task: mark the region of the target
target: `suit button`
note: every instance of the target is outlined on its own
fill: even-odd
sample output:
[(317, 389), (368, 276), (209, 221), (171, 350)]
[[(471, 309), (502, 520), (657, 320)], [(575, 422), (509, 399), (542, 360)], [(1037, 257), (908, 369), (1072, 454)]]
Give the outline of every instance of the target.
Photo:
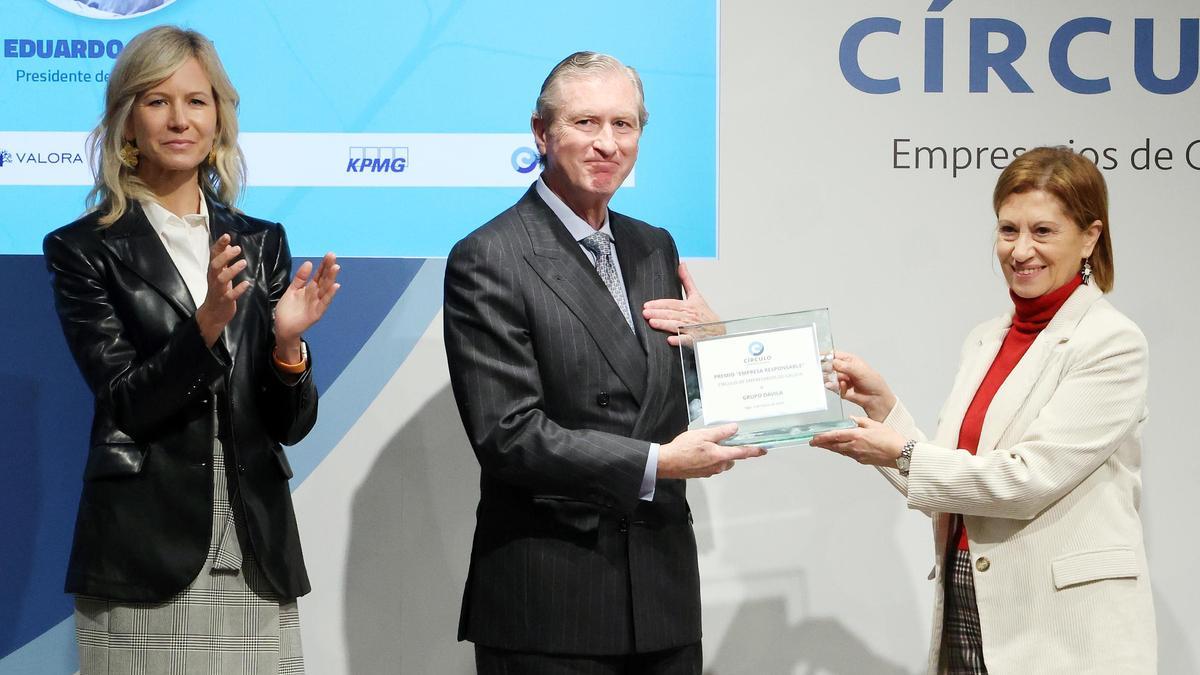
[(629, 521), (627, 517), (621, 517), (618, 522), (618, 529), (619, 533), (623, 534), (627, 534), (629, 531)]
[(610, 400), (609, 392), (603, 391), (597, 395), (596, 400), (598, 406), (603, 407), (608, 407)]
[(976, 560), (975, 566), (977, 571), (982, 572), (986, 572), (990, 567), (990, 562), (988, 558), (982, 556)]
[(240, 474), (244, 474), (245, 472), (245, 468), (244, 464), (238, 464), (237, 469), (238, 473)]

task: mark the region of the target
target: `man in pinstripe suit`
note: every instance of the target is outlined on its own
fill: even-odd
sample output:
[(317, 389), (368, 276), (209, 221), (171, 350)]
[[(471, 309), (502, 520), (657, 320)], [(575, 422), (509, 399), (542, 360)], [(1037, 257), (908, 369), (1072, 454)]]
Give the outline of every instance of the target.
[(762, 450), (715, 445), (735, 432), (735, 426), (689, 432), (679, 364), (667, 340), (630, 309), (656, 298), (680, 298), (677, 250), (668, 232), (608, 210), (609, 200), (633, 168), (646, 115), (638, 74), (610, 56), (580, 52), (559, 63), (544, 82), (531, 123), (545, 171), (516, 204), (456, 244), (449, 257), (445, 282), (445, 339), (452, 386), (467, 434), (481, 466), (481, 492), (470, 567), (462, 607), (458, 638), (474, 642), (479, 673), (699, 673), (701, 668), (699, 583), (695, 543), (683, 478), (711, 476)]

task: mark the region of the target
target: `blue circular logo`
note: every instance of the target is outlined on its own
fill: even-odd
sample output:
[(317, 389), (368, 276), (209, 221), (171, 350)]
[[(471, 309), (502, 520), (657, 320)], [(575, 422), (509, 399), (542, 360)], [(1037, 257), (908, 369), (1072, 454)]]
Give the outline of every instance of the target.
[(104, 19), (127, 19), (143, 16), (162, 9), (172, 4), (177, 0), (45, 0), (50, 4), (60, 9), (85, 18)]
[(764, 346), (761, 342), (755, 341), (749, 344), (749, 352), (751, 355), (756, 357), (762, 355), (765, 350)]
[(521, 174), (532, 172), (538, 165), (538, 152), (532, 148), (525, 146), (516, 148), (511, 157), (511, 165), (514, 170)]

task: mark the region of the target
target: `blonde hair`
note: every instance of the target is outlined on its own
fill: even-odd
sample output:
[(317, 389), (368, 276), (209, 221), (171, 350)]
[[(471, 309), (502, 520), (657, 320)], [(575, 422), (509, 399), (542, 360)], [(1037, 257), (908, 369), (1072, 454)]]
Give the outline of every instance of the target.
[(1031, 191), (1043, 191), (1055, 197), (1062, 205), (1064, 213), (1070, 217), (1081, 230), (1085, 230), (1095, 221), (1101, 222), (1101, 231), (1088, 261), (1091, 265), (1093, 283), (1104, 292), (1111, 292), (1114, 283), (1115, 269), (1108, 210), (1108, 194), (1105, 181), (1095, 163), (1064, 146), (1035, 148), (1016, 157), (1002, 172), (997, 182), (993, 196), (994, 211), (998, 214), (1002, 204), (1010, 195)]
[(117, 59), (107, 86), (103, 116), (88, 138), (88, 152), (96, 182), (87, 197), (88, 209), (102, 211), (101, 226), (109, 226), (127, 212), (130, 200), (154, 200), (155, 196), (149, 187), (130, 169), (121, 162), (119, 153), (125, 141), (124, 133), (137, 98), (155, 85), (169, 77), (191, 58), (195, 58), (205, 72), (211, 84), (217, 108), (217, 127), (213, 145), (214, 161), (205, 160), (199, 171), (200, 187), (206, 194), (231, 207), (237, 203), (243, 191), (246, 171), (244, 155), (237, 142), (238, 134), (237, 111), (239, 98), (211, 42), (200, 33), (173, 26), (157, 26), (135, 36), (124, 48)]

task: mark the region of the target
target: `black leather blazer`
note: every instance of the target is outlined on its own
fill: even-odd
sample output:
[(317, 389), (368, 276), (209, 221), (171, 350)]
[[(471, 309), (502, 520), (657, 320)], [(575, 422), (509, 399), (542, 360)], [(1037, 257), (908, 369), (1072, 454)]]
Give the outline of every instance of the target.
[(45, 236), (43, 248), (66, 341), (95, 399), (93, 423), (65, 591), (122, 601), (151, 602), (166, 600), (189, 584), (202, 569), (210, 539), (213, 468), (211, 462), (214, 434), (223, 441), (232, 478), (231, 501), (241, 507), (250, 547), (276, 593), (288, 599), (310, 591), (287, 479), (293, 474), (281, 446), (302, 440), (316, 420), (317, 394), (309, 370), (292, 383), (283, 381), (273, 366), (273, 307), (290, 283), (291, 258), (282, 226), (237, 213), (208, 197), (212, 239), (228, 232), (242, 248), (252, 286), (239, 300), (236, 314), (212, 350), (203, 343), (194, 315), (196, 307), (166, 249), (137, 204), (109, 228), (98, 228), (98, 214), (92, 213)]

